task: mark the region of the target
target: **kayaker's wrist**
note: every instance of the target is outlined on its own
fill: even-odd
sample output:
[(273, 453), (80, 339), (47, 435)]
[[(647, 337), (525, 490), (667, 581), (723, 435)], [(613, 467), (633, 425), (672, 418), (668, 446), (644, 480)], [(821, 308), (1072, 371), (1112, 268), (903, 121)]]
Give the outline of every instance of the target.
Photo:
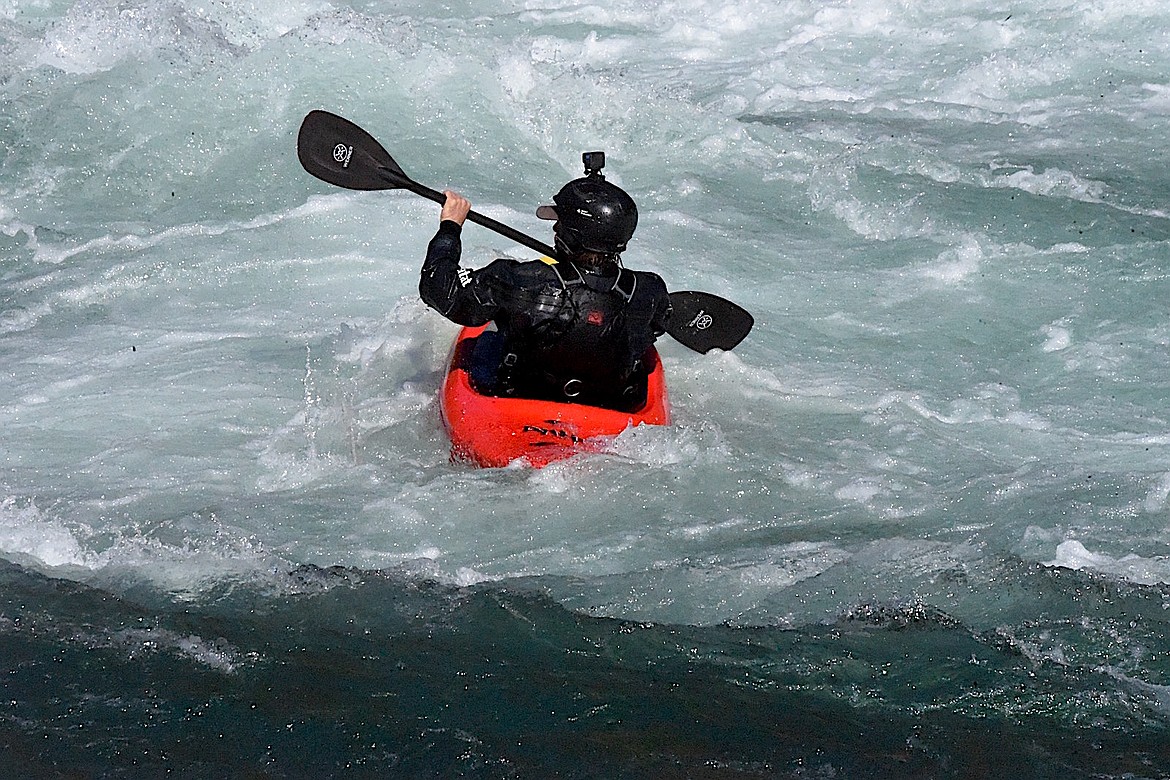
[(461, 235), (462, 225), (454, 220), (441, 220), (439, 228), (439, 234), (450, 234), (456, 236)]

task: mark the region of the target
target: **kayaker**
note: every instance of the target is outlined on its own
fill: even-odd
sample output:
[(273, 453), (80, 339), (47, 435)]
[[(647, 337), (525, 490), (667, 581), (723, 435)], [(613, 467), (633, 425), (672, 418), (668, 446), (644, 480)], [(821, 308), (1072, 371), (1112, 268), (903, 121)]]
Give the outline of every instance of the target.
[(625, 409), (637, 406), (645, 399), (645, 353), (665, 330), (671, 308), (667, 288), (657, 273), (625, 269), (619, 260), (637, 225), (637, 207), (627, 193), (603, 178), (604, 154), (595, 152), (584, 154), (586, 176), (570, 181), (553, 198), (554, 204), (537, 208), (539, 218), (552, 220), (557, 259), (525, 261), (498, 259), (478, 271), (461, 267), (461, 230), (471, 206), (467, 199), (453, 191), (446, 191), (438, 231), (430, 243), (421, 273), (419, 292), (423, 302), (457, 324), (475, 326), (494, 322), (499, 335), (494, 337), (496, 376), (479, 377), (479, 391), (493, 395), (538, 398)]

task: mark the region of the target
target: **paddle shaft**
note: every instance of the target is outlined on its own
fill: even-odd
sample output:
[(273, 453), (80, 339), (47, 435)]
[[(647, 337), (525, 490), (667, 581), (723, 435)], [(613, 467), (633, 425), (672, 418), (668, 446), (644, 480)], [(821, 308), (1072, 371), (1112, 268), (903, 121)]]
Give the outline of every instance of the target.
[[(467, 214), (467, 219), (518, 243), (540, 252), (551, 258), (556, 258), (556, 251), (553, 247), (543, 243), (505, 224), (472, 210)], [(381, 167), (382, 174), (397, 187), (406, 189), (440, 204), (445, 203), (446, 195), (438, 191), (417, 182), (404, 175), (385, 167)]]

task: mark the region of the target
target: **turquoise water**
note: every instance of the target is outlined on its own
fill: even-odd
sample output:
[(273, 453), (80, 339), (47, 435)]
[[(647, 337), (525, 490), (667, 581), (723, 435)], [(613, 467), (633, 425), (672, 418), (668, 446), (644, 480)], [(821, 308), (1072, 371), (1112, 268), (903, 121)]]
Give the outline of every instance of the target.
[[(1035, 3), (1028, 10), (949, 0), (927, 7), (901, 2), (430, 3), (0, 2), (0, 561), (0, 771), (16, 776), (793, 777), (1168, 777), (1170, 706), (1170, 439), (1167, 398), (1170, 99), (1170, 12), (1156, 2)], [(420, 183), (463, 191), (483, 213), (547, 241), (534, 209), (578, 172), (581, 151), (606, 149), (609, 177), (635, 195), (642, 219), (625, 263), (659, 272), (673, 289), (711, 290), (748, 308), (757, 326), (735, 352), (700, 355), (661, 340), (677, 424), (623, 433), (603, 453), (537, 469), (476, 470), (450, 461), (434, 397), (455, 327), (417, 301), (417, 272), (438, 208), (405, 192), (342, 192), (306, 175), (294, 155), (299, 121), (319, 107), (365, 126)], [(472, 264), (531, 252), (469, 226), (464, 249)]]

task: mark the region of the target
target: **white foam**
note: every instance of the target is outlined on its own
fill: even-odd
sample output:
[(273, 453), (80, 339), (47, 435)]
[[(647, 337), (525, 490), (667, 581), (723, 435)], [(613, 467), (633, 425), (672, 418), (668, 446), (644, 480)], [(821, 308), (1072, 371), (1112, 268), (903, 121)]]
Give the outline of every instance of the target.
[(125, 60), (143, 59), (159, 51), (168, 52), (171, 56), (192, 57), (201, 52), (210, 57), (237, 56), (302, 25), (313, 14), (329, 6), (322, 2), (286, 2), (269, 4), (259, 0), (190, 6), (158, 0), (149, 0), (131, 5), (109, 2), (76, 3), (44, 34), (32, 62), (75, 74), (91, 74), (109, 70)]
[(189, 538), (180, 543), (169, 543), (130, 528), (106, 527), (99, 534), (83, 524), (73, 527), (36, 507), (34, 503), (9, 497), (0, 504), (0, 554), (17, 562), (48, 573), (72, 577), (100, 585), (113, 584), (120, 588), (129, 583), (146, 583), (181, 600), (196, 600), (211, 589), (221, 587), (226, 583), (255, 581), (267, 588), (277, 585), (271, 579), (271, 571), (289, 567), (270, 555), (256, 539), (245, 537), (213, 520), (205, 529), (205, 536), (198, 540)]
[(460, 567), (456, 572), (452, 579), (452, 583), (459, 587), (468, 587), (486, 582), (495, 581), (501, 578), (477, 571), (473, 568), (469, 567)]
[(530, 59), (514, 54), (507, 54), (499, 63), (499, 76), (501, 84), (508, 95), (514, 100), (526, 100), (537, 86), (537, 75)]
[(1137, 678), (1114, 665), (1108, 665), (1100, 668), (1109, 676), (1152, 700), (1153, 706), (1164, 715), (1170, 714), (1170, 686), (1151, 683)]
[[(772, 601), (798, 584), (817, 577), (851, 559), (851, 553), (833, 544), (817, 542), (798, 542), (744, 550), (734, 550), (676, 562), (659, 561), (647, 570), (622, 572), (607, 576), (592, 575), (587, 595), (572, 598), (572, 604), (593, 614), (668, 621), (685, 620), (692, 625), (712, 625), (756, 621)], [(613, 557), (617, 550), (602, 550), (605, 557)], [(782, 622), (782, 616), (773, 615), (769, 622)]]
[(80, 566), (87, 567), (93, 564), (95, 557), (86, 552), (73, 532), (57, 519), (45, 515), (32, 503), (8, 496), (0, 504), (0, 553), (44, 567)]
[(191, 660), (210, 669), (226, 674), (232, 674), (240, 669), (253, 666), (261, 660), (261, 656), (254, 652), (243, 652), (223, 639), (209, 640), (193, 634), (183, 634), (161, 628), (125, 629), (111, 633), (107, 638), (92, 637), (90, 643), (95, 646), (108, 646), (122, 649), (134, 657), (159, 653), (167, 653)]
[(695, 425), (676, 424), (672, 426), (655, 426), (645, 425), (628, 428), (608, 444), (606, 450), (632, 459), (640, 463), (657, 467), (677, 466), (683, 464), (713, 464), (726, 461), (731, 455), (725, 438), (717, 426), (709, 423), (700, 423)]
[(964, 397), (951, 400), (945, 409), (934, 408), (924, 400), (921, 395), (902, 391), (884, 394), (864, 408), (874, 411), (886, 411), (891, 407), (902, 406), (923, 418), (937, 421), (949, 425), (996, 422), (1029, 430), (1044, 430), (1050, 428), (1051, 422), (1039, 415), (1019, 408), (1020, 400), (1017, 392), (1011, 388), (998, 384), (987, 383), (967, 389)]
[(1056, 168), (1048, 168), (1038, 173), (1030, 166), (1005, 174), (996, 173), (985, 179), (986, 186), (994, 188), (1010, 188), (1036, 195), (1049, 197), (1056, 196), (1093, 203), (1101, 202), (1109, 190), (1104, 183), (1078, 176), (1074, 173)]
[(868, 478), (859, 478), (836, 490), (833, 495), (838, 499), (852, 501), (863, 504), (867, 504), (878, 496), (888, 495), (890, 491)]
[(35, 246), (36, 240), (34, 226), (18, 218), (11, 207), (0, 200), (0, 233), (14, 238), (22, 234), (26, 237), (28, 245)]
[(1089, 551), (1079, 540), (1070, 539), (1062, 542), (1057, 546), (1055, 558), (1049, 561), (1044, 565), (1075, 570), (1086, 570), (1113, 576), (1138, 584), (1149, 585), (1163, 583), (1170, 583), (1170, 558), (1164, 557), (1146, 558), (1132, 553), (1118, 558), (1102, 553)]
[(964, 281), (978, 273), (984, 258), (984, 251), (977, 241), (969, 236), (961, 245), (946, 250), (940, 255), (935, 263), (922, 267), (918, 272), (925, 278), (944, 284), (956, 284)]
[(1148, 94), (1143, 103), (1144, 107), (1150, 112), (1160, 114), (1170, 114), (1170, 85), (1164, 84), (1160, 84), (1146, 83), (1141, 86)]
[(1170, 497), (1170, 471), (1161, 475), (1147, 493), (1143, 505), (1144, 510), (1149, 513), (1157, 513), (1164, 510)]
[(110, 69), (124, 59), (142, 57), (158, 48), (176, 45), (190, 20), (175, 8), (171, 10), (162, 5), (149, 3), (136, 6), (115, 6), (102, 3), (78, 3), (46, 34), (35, 62), (75, 74), (90, 74)]
[(1042, 351), (1047, 353), (1060, 351), (1068, 348), (1072, 342), (1071, 335), (1067, 327), (1057, 324), (1053, 324), (1041, 329), (1047, 340), (1041, 347)]
[(0, 334), (17, 333), (30, 330), (38, 324), (45, 316), (51, 312), (51, 307), (43, 302), (30, 307), (18, 307), (10, 308), (0, 311)]
[(83, 253), (113, 250), (123, 252), (139, 252), (182, 239), (221, 236), (237, 232), (254, 230), (305, 217), (335, 211), (348, 206), (349, 196), (340, 194), (325, 196), (312, 196), (303, 204), (283, 212), (261, 215), (248, 220), (222, 223), (198, 222), (176, 225), (155, 232), (129, 233), (120, 235), (108, 234), (77, 244), (58, 246), (41, 242), (37, 244), (33, 259), (39, 262), (58, 264)]

